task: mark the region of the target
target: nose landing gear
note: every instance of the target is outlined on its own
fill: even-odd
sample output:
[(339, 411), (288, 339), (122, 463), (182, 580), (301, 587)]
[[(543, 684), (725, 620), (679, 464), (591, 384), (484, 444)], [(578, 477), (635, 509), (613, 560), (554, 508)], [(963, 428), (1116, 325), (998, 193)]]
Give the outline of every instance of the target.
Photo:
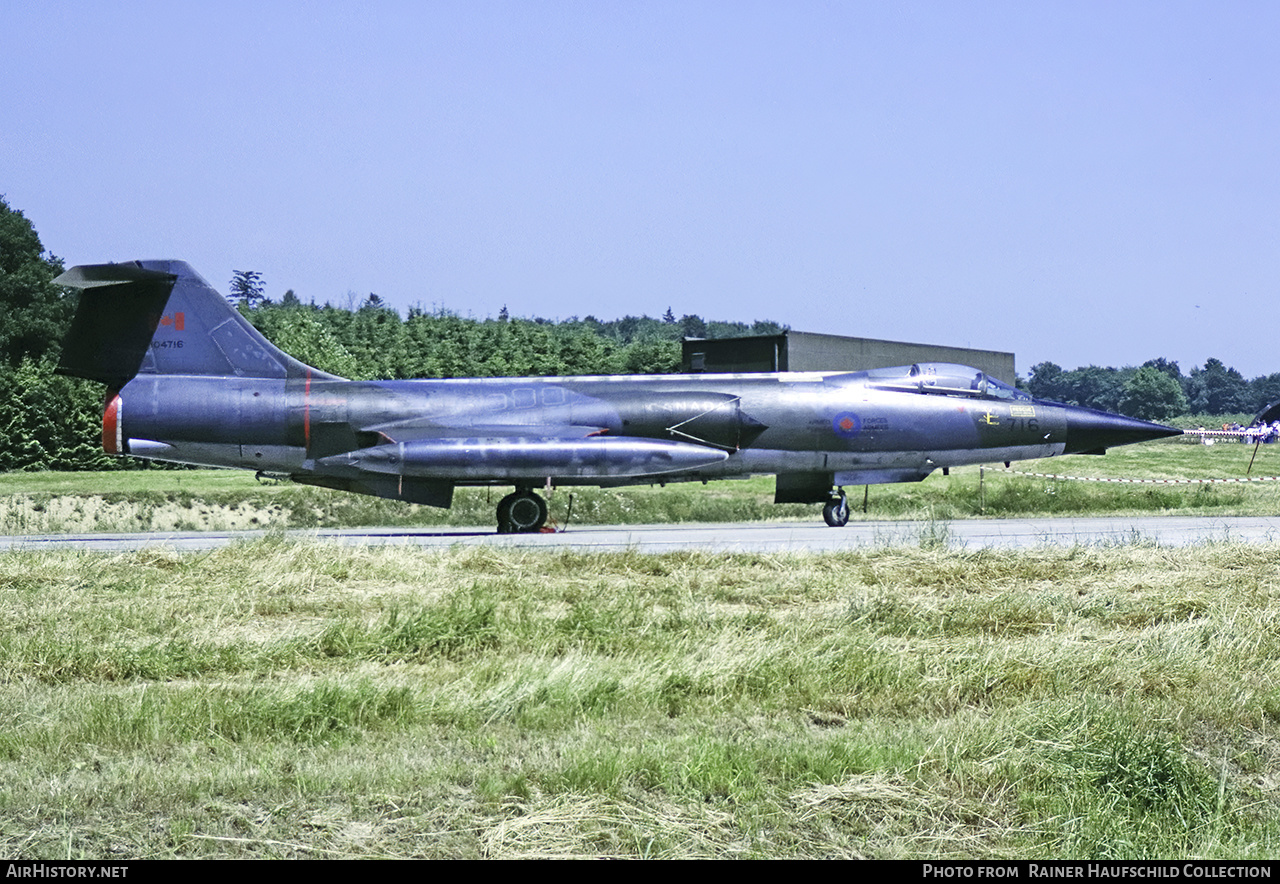
[(530, 533), (539, 531), (546, 524), (548, 509), (545, 500), (536, 493), (528, 489), (519, 489), (501, 499), (497, 507), (497, 529), (499, 534), (514, 533)]

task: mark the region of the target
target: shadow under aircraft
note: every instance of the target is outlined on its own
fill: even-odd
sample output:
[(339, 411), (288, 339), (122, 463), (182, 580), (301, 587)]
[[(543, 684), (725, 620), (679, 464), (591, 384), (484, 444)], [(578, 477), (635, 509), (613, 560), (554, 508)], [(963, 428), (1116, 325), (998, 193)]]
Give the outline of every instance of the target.
[(935, 363), (853, 372), (826, 372), (350, 381), (308, 366), (276, 348), (184, 262), (159, 260), (75, 266), (54, 281), (84, 290), (64, 343), (58, 372), (106, 384), (102, 442), (107, 453), (202, 466), (244, 468), (328, 488), (447, 508), (456, 486), (513, 486), (496, 508), (499, 533), (538, 531), (547, 520), (547, 505), (535, 488), (580, 485), (609, 487), (775, 474), (775, 502), (821, 503), (827, 524), (842, 527), (850, 518), (845, 486), (920, 481), (938, 468), (1104, 451), (1108, 447), (1179, 434), (1180, 430), (1101, 411), (1038, 400), (972, 367)]

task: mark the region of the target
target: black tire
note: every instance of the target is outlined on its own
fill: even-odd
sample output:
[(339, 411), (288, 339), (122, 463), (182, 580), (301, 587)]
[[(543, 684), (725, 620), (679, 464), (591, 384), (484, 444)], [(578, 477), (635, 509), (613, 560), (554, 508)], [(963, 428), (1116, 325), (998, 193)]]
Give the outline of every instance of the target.
[(548, 513), (546, 502), (537, 493), (517, 491), (504, 497), (499, 503), (497, 509), (498, 533), (535, 533), (545, 525)]
[(823, 510), (823, 519), (829, 527), (843, 527), (847, 525), (850, 513), (847, 498), (843, 493), (837, 497), (834, 497), (825, 504)]
[(517, 492), (507, 495), (500, 500), (497, 506), (497, 533), (502, 534), (511, 533), (512, 529), (510, 522), (510, 509), (512, 501), (518, 496)]

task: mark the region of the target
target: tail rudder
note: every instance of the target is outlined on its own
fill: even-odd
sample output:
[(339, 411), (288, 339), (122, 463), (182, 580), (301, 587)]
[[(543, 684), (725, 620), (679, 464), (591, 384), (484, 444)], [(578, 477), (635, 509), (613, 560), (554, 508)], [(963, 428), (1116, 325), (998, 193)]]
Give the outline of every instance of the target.
[(259, 377), (333, 377), (312, 369), (272, 345), (187, 263), (180, 261), (140, 261), (127, 263), (74, 266), (58, 277), (54, 283), (82, 289), (78, 310), (63, 343), (59, 373), (100, 381), (117, 390), (138, 374)]

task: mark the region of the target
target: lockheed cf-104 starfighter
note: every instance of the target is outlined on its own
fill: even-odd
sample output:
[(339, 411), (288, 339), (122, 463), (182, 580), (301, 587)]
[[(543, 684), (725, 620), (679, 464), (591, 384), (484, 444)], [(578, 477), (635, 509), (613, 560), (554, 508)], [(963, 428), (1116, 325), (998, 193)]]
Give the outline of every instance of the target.
[(55, 281), (84, 290), (62, 350), (59, 372), (106, 384), (102, 442), (107, 453), (185, 464), (248, 469), (328, 488), (448, 508), (456, 486), (514, 486), (496, 507), (499, 532), (536, 532), (547, 520), (547, 504), (535, 489), (547, 486), (616, 486), (776, 474), (775, 502), (821, 502), (826, 523), (841, 527), (850, 518), (845, 486), (920, 481), (939, 468), (1102, 451), (1113, 446), (1179, 434), (1179, 430), (1100, 411), (1042, 401), (968, 366), (934, 363), (867, 371), (351, 381), (307, 366), (272, 345), (184, 261), (141, 261), (72, 267)]

